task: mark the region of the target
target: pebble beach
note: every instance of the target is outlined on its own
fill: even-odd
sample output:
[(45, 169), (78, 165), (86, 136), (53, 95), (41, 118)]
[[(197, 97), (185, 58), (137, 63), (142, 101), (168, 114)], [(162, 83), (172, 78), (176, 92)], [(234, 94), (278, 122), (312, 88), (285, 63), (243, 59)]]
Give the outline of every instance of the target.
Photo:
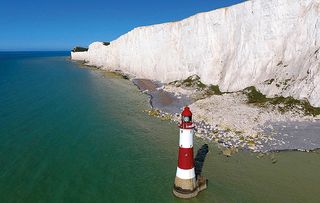
[[(224, 154), (228, 156), (239, 150), (249, 150), (255, 152), (264, 152), (289, 150), (310, 151), (320, 148), (320, 139), (319, 130), (320, 126), (319, 117), (305, 116), (300, 110), (294, 110), (286, 112), (281, 112), (277, 110), (277, 106), (260, 107), (255, 105), (248, 105), (246, 95), (240, 92), (217, 95), (212, 95), (199, 99), (199, 90), (192, 88), (186, 88), (180, 87), (170, 84), (164, 84), (145, 79), (133, 79), (133, 83), (142, 91), (150, 96), (150, 102), (152, 109), (147, 112), (151, 115), (159, 117), (164, 120), (168, 119), (179, 122), (179, 114), (184, 106), (189, 106), (193, 113), (193, 119), (196, 126), (196, 131), (195, 135), (210, 142), (214, 142), (225, 149)], [(307, 132), (301, 130), (308, 129)]]

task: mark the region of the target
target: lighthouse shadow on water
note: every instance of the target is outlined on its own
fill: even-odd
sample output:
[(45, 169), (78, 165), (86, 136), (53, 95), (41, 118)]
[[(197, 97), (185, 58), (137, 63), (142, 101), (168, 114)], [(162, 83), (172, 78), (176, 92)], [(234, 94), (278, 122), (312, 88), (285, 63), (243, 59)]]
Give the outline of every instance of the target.
[(200, 149), (197, 152), (195, 159), (195, 171), (196, 177), (201, 176), (201, 174), (204, 163), (206, 156), (209, 151), (208, 145), (207, 144), (203, 144), (205, 145), (202, 145)]

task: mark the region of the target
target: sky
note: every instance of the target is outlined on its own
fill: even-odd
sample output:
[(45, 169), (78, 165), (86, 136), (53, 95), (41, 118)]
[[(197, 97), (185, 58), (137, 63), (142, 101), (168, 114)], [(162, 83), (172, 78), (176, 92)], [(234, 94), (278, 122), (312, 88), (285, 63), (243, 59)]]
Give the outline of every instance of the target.
[(244, 0), (165, 0), (158, 1), (144, 0), (89, 0), (85, 1), (81, 0), (33, 0), (29, 1), (23, 0), (0, 0), (0, 51), (46, 51), (69, 50), (76, 46), (86, 46), (95, 41), (111, 41), (126, 33), (136, 27), (180, 20), (198, 13), (212, 10), (243, 2)]

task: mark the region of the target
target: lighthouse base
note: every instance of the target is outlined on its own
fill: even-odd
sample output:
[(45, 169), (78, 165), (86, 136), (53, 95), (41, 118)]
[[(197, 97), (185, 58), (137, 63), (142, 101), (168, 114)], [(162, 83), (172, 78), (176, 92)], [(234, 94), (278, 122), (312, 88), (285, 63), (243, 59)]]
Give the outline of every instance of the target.
[(179, 198), (187, 199), (192, 198), (197, 196), (199, 192), (206, 189), (207, 187), (207, 180), (206, 178), (202, 176), (198, 176), (196, 181), (195, 186), (193, 190), (185, 189), (180, 188), (182, 187), (176, 187), (178, 186), (174, 185), (173, 192), (174, 195)]

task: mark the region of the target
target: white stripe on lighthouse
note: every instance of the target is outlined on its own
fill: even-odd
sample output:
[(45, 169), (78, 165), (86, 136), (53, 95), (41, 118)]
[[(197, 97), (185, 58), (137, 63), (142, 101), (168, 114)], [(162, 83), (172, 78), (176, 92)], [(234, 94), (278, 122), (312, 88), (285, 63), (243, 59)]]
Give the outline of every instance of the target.
[(192, 148), (193, 146), (193, 129), (180, 129), (179, 146), (182, 148)]
[(186, 169), (180, 169), (178, 166), (177, 169), (176, 176), (181, 179), (191, 179), (195, 177), (195, 172), (194, 168), (185, 170)]

